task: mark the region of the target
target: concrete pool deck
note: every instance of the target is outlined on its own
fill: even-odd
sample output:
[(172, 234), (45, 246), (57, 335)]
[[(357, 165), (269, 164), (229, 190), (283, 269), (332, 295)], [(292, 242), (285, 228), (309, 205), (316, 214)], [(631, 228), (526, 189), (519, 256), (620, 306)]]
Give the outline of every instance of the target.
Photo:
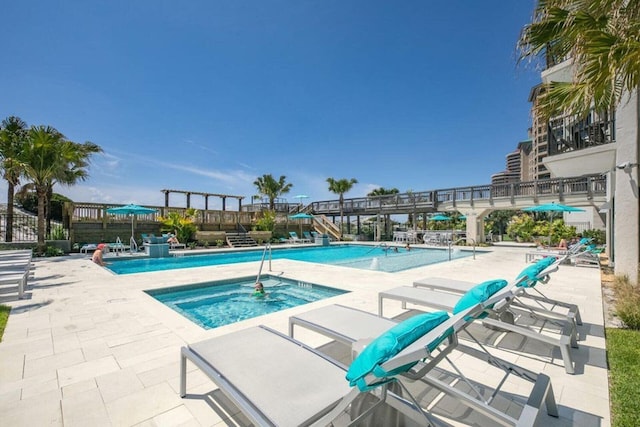
[[(243, 425), (243, 419), (228, 405), (220, 404), (215, 386), (193, 366), (189, 365), (188, 398), (179, 397), (179, 351), (183, 345), (263, 323), (284, 333), (288, 333), (288, 316), (322, 306), (338, 303), (377, 313), (377, 292), (432, 276), (479, 282), (495, 278), (513, 279), (525, 266), (525, 254), (530, 248), (493, 247), (483, 254), (395, 273), (369, 271), (283, 260), (273, 260), (271, 274), (281, 274), (289, 278), (350, 290), (344, 295), (210, 330), (203, 329), (149, 297), (142, 290), (255, 275), (259, 266), (258, 262), (118, 276), (92, 263), (86, 254), (35, 260), (35, 276), (30, 282), (27, 299), (7, 303), (13, 307), (0, 348), (0, 407), (4, 424), (14, 426), (50, 425), (57, 426), (210, 426)], [(560, 418), (545, 417), (543, 425), (568, 426), (610, 426), (610, 415), (602, 298), (599, 268), (562, 266), (543, 289), (548, 296), (579, 304), (584, 324), (578, 328), (583, 339), (574, 351), (576, 375), (566, 375), (560, 356), (546, 347), (509, 339), (495, 354), (524, 367), (550, 376), (560, 411)], [(296, 338), (317, 347), (328, 343), (316, 334), (296, 331)], [(391, 317), (403, 313), (399, 303), (388, 300), (385, 304), (385, 315)], [(464, 368), (481, 372), (485, 367), (480, 362), (464, 360)], [(450, 424), (465, 424), (450, 418)], [(270, 273), (266, 264), (262, 273)]]

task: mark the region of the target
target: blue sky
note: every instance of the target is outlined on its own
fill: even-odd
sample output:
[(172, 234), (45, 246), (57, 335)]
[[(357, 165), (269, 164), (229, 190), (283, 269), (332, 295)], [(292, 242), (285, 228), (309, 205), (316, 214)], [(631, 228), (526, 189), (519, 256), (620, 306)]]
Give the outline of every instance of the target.
[[(294, 195), (307, 194), (310, 200), (336, 199), (327, 187), (326, 178), (356, 178), (359, 182), (345, 197), (359, 197), (378, 187), (417, 191), (489, 183), (491, 174), (505, 169), (505, 155), (526, 138), (530, 120), (529, 90), (541, 80), (532, 66), (517, 65), (515, 48), (520, 29), (531, 20), (534, 1), (339, 1), (251, 1), (25, 1), (4, 4), (0, 38), (4, 41), (0, 81), (0, 119), (15, 114), (31, 125), (51, 125), (75, 142), (93, 141), (105, 150), (91, 161), (90, 179), (72, 188), (58, 187), (54, 190), (79, 202), (164, 204), (163, 188), (247, 196), (256, 195), (255, 179), (264, 174), (285, 175), (294, 188), (284, 197), (295, 203)], [(186, 206), (184, 196), (172, 196), (172, 206)], [(192, 206), (202, 207), (204, 201), (192, 196)], [(0, 200), (6, 201), (6, 187), (0, 187)], [(210, 199), (210, 208), (219, 207), (219, 201)]]

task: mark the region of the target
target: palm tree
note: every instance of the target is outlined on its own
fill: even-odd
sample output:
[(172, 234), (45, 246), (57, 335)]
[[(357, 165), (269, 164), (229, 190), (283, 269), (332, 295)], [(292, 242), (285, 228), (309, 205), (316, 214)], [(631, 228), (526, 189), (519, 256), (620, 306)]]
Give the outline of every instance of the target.
[(546, 69), (571, 57), (574, 65), (574, 73), (572, 82), (551, 82), (546, 84), (539, 100), (541, 110), (547, 118), (563, 112), (583, 117), (593, 108), (597, 111), (606, 111), (616, 107), (625, 93), (639, 89), (640, 82), (640, 0), (540, 0), (537, 4), (532, 22), (524, 27), (518, 45), (520, 52), (520, 60), (544, 57)]
[(349, 180), (345, 179), (336, 180), (333, 178), (327, 178), (327, 182), (329, 185), (329, 191), (339, 195), (339, 201), (341, 222), (340, 233), (342, 236), (342, 225), (344, 222), (344, 194), (352, 189), (353, 185), (357, 184), (357, 180), (353, 178)]
[(88, 175), (86, 169), (89, 163), (90, 154), (102, 151), (100, 147), (92, 143), (79, 144), (68, 140), (57, 130), (48, 126), (34, 126), (29, 129), (20, 159), (24, 167), (24, 174), (32, 183), (38, 199), (38, 218), (37, 223), (38, 245), (38, 252), (44, 252), (45, 246), (45, 211), (48, 195), (55, 183), (60, 183), (70, 185), (85, 179)]
[(271, 174), (265, 174), (261, 178), (259, 176), (253, 184), (257, 187), (259, 194), (269, 198), (269, 209), (273, 211), (275, 208), (275, 199), (281, 195), (289, 192), (293, 185), (290, 183), (286, 183), (286, 176), (281, 176), (277, 182)]
[[(378, 188), (373, 190), (367, 194), (367, 197), (377, 197), (389, 195), (399, 194), (399, 190), (396, 188), (387, 189), (383, 187)], [(388, 235), (389, 225), (391, 223), (391, 219), (389, 214), (384, 214), (384, 222), (385, 226), (384, 235)]]
[(14, 202), (15, 188), (18, 184), (22, 169), (18, 158), (25, 140), (27, 126), (26, 122), (15, 116), (10, 116), (3, 120), (0, 126), (0, 158), (3, 171), (3, 177), (7, 182), (7, 212), (5, 230), (6, 230), (5, 241), (12, 242), (13, 223), (14, 213)]

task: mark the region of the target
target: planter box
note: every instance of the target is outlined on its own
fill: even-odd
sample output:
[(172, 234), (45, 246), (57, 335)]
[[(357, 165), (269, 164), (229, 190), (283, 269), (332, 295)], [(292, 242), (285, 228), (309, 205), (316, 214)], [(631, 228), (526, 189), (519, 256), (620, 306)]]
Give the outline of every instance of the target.
[(264, 242), (269, 242), (272, 236), (272, 232), (270, 231), (250, 231), (246, 234), (254, 239), (257, 243)]

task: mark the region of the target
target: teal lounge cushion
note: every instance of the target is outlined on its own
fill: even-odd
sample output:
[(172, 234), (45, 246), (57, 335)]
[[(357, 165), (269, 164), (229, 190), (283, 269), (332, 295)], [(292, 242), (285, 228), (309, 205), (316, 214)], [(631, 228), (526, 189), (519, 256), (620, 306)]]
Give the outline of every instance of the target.
[(516, 280), (526, 277), (527, 279), (520, 282), (517, 286), (520, 287), (532, 287), (536, 285), (538, 275), (547, 268), (556, 262), (556, 257), (551, 256), (538, 261), (534, 264), (526, 268), (517, 276)]
[[(383, 378), (408, 371), (417, 361), (388, 372), (379, 366), (384, 363), (421, 337), (448, 319), (450, 315), (443, 311), (429, 313), (425, 313), (414, 316), (392, 327), (367, 345), (350, 366), (346, 376), (351, 386), (357, 386), (362, 391), (370, 390), (390, 380)], [(375, 375), (383, 380), (374, 384), (366, 384), (365, 377), (370, 374)], [(436, 348), (447, 335), (434, 342), (430, 343), (428, 347), (430, 351)]]
[[(462, 295), (453, 309), (453, 314), (457, 314), (469, 308), (486, 301), (496, 293), (507, 285), (507, 281), (502, 279), (496, 279), (492, 280), (486, 281), (473, 287), (463, 295)], [(487, 313), (483, 313), (477, 318), (482, 318), (486, 317)]]

